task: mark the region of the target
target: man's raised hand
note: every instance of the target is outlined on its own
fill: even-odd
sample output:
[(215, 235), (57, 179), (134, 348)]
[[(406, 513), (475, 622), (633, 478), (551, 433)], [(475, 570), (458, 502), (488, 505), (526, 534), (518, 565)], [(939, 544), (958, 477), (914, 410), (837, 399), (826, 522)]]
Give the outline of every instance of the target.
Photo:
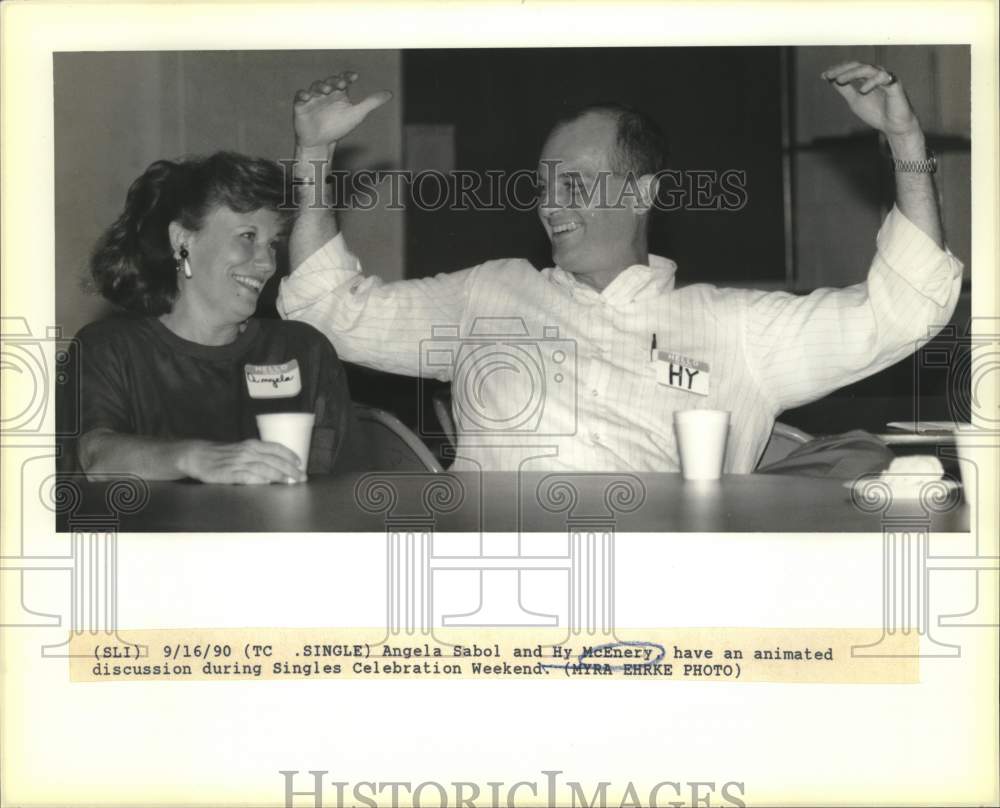
[(376, 92), (357, 103), (352, 102), (348, 94), (349, 87), (358, 77), (358, 73), (346, 72), (315, 81), (308, 89), (300, 90), (296, 93), (293, 110), (295, 135), (298, 147), (309, 148), (329, 145), (343, 138), (360, 124), (370, 112), (386, 103), (393, 95), (387, 91)]
[(852, 61), (832, 66), (821, 74), (845, 99), (852, 112), (864, 122), (891, 138), (905, 137), (920, 134), (920, 125), (901, 84), (891, 72), (882, 67)]

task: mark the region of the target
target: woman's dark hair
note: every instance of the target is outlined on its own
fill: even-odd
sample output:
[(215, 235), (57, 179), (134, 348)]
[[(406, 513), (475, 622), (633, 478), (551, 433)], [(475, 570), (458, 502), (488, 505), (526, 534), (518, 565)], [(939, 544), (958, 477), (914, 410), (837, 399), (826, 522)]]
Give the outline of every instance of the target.
[(190, 231), (200, 230), (208, 213), (221, 205), (241, 214), (265, 209), (277, 212), (289, 223), (291, 212), (284, 173), (279, 165), (271, 161), (229, 152), (218, 152), (210, 156), (173, 162), (162, 160), (154, 163), (129, 187), (123, 212), (97, 242), (90, 260), (91, 275), (98, 289), (107, 300), (131, 312), (153, 316), (170, 312), (178, 292), (176, 264), (169, 238), (169, 224), (175, 220)]

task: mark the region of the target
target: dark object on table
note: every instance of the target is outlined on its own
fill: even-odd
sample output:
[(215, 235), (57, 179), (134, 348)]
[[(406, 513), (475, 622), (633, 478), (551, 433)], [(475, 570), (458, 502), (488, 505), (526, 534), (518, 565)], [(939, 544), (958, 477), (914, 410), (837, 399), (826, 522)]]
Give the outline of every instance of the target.
[(757, 469), (757, 474), (789, 474), (836, 479), (852, 480), (864, 474), (882, 471), (889, 466), (894, 456), (885, 443), (873, 435), (862, 430), (853, 430), (843, 434), (814, 439), (794, 450), (784, 458)]

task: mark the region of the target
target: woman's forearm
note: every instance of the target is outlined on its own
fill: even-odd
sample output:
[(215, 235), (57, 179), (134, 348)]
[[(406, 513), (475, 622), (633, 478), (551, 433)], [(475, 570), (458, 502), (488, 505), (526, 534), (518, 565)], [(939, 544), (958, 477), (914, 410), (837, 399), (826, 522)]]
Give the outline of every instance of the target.
[(171, 480), (189, 477), (203, 482), (229, 484), (264, 484), (274, 482), (303, 482), (306, 478), (305, 469), (296, 454), (281, 444), (250, 439), (234, 443), (220, 443), (203, 440), (176, 440), (123, 434), (107, 429), (98, 429), (87, 433), (80, 439), (79, 460), (84, 471), (90, 479), (100, 475), (129, 473), (151, 480)]
[(79, 459), (84, 472), (89, 476), (101, 474), (132, 473), (147, 479), (168, 480), (179, 479), (190, 476), (186, 460), (198, 443), (208, 444), (204, 441), (164, 439), (118, 433), (108, 429), (95, 429), (82, 436), (79, 445)]

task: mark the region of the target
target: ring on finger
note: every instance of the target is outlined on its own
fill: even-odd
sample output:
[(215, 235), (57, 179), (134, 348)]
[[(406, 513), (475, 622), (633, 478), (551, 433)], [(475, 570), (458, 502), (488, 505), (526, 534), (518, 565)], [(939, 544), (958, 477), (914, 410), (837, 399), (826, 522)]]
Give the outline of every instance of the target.
[(886, 71), (889, 78), (888, 81), (883, 84), (883, 86), (889, 86), (897, 83), (898, 79), (896, 75), (891, 71)]

